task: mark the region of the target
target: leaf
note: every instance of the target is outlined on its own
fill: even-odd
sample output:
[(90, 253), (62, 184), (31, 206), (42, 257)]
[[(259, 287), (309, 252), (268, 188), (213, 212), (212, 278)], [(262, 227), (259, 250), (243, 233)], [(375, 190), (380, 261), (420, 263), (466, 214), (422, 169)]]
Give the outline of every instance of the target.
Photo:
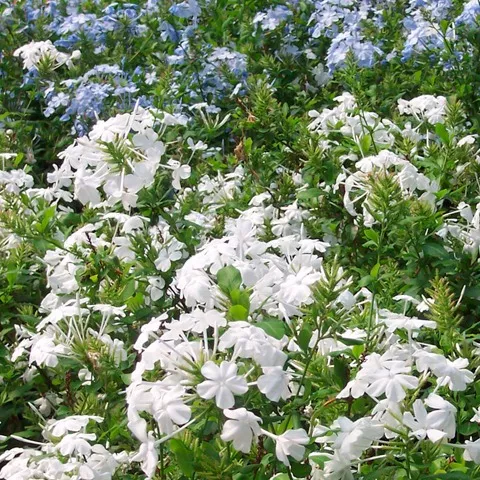
[(309, 457), (310, 460), (316, 464), (321, 466), (323, 470), (324, 465), (327, 461), (331, 460), (331, 457), (324, 455), (320, 453), (312, 453)]
[(352, 352), (353, 356), (357, 359), (359, 359), (365, 349), (365, 346), (363, 345), (356, 345), (352, 347)]
[(220, 288), (224, 293), (229, 294), (232, 290), (240, 288), (242, 281), (241, 275), (238, 269), (232, 266), (227, 266), (220, 269), (217, 273), (217, 283)]
[(448, 145), (450, 141), (450, 137), (448, 132), (444, 124), (438, 123), (435, 126), (435, 131), (437, 135), (440, 139), (445, 145)]
[(424, 479), (435, 480), (471, 480), (472, 478), (471, 476), (465, 473), (457, 471), (453, 471), (448, 473), (443, 473), (425, 476)]
[(379, 235), (376, 231), (372, 229), (367, 229), (369, 230), (365, 230), (364, 233), (365, 237), (373, 242), (374, 242), (375, 246), (379, 244)]
[(372, 268), (370, 272), (370, 276), (374, 279), (378, 278), (378, 276), (380, 269), (381, 266), (379, 262), (372, 267)]
[(450, 256), (443, 246), (437, 243), (433, 242), (426, 242), (423, 246), (422, 248), (425, 255), (441, 259), (445, 259), (449, 257)]
[[(385, 478), (389, 478), (394, 472), (398, 472), (398, 467), (391, 466), (387, 466), (387, 467), (376, 469), (372, 472), (363, 477), (364, 479), (365, 480), (384, 480)], [(397, 478), (392, 476), (391, 478)], [(401, 477), (399, 478), (403, 478), (405, 477)], [(423, 477), (421, 478), (425, 478), (427, 477)]]
[(312, 331), (309, 325), (308, 324), (304, 324), (299, 334), (298, 339), (298, 343), (300, 347), (303, 351), (307, 351), (309, 347), (310, 340), (312, 336)]
[(372, 139), (370, 134), (366, 134), (368, 135), (364, 135), (360, 140), (360, 148), (363, 155), (366, 155), (369, 151), (372, 144)]
[(339, 340), (346, 345), (350, 346), (354, 346), (363, 345), (365, 341), (362, 339), (358, 339), (346, 337), (338, 336)]
[(249, 313), (249, 311), (242, 305), (237, 304), (230, 307), (228, 311), (229, 315), (230, 316), (232, 320), (247, 320)]
[(132, 278), (125, 286), (121, 295), (121, 301), (126, 302), (129, 298), (133, 296), (136, 290), (136, 281)]
[(312, 466), (307, 463), (302, 463), (292, 462), (291, 465), (291, 470), (293, 474), (296, 478), (304, 478), (309, 476), (312, 470)]
[(244, 149), (245, 152), (247, 156), (251, 153), (252, 149), (253, 139), (248, 137), (248, 138), (245, 139), (243, 143)]
[(269, 335), (277, 339), (281, 339), (285, 334), (286, 325), (283, 321), (279, 320), (267, 320), (258, 322), (254, 325), (262, 329)]
[(234, 289), (230, 291), (230, 298), (232, 302), (232, 304), (237, 305), (241, 305), (245, 307), (248, 311), (250, 308), (250, 296), (249, 291), (245, 290)]
[(345, 360), (341, 358), (337, 357), (333, 359), (334, 372), (336, 377), (338, 378), (339, 382), (338, 382), (340, 386), (344, 387), (347, 383), (348, 379), (348, 366)]
[(170, 449), (175, 455), (178, 465), (183, 473), (187, 476), (192, 476), (195, 470), (193, 465), (194, 461), (194, 456), (192, 451), (180, 440), (176, 439), (171, 439), (169, 445)]
[(359, 287), (364, 287), (370, 284), (375, 279), (370, 275), (366, 275), (361, 278), (358, 284)]
[(299, 192), (298, 191), (297, 198), (300, 200), (306, 200), (319, 197), (320, 196), (324, 193), (320, 189), (316, 188), (308, 188), (310, 189), (303, 190)]

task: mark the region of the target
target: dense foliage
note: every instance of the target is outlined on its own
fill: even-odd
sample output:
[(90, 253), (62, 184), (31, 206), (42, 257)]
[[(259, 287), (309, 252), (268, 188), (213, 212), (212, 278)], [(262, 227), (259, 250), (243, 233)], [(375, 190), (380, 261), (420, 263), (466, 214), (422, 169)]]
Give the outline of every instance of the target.
[(480, 479), (480, 148), (480, 0), (295, 0), (279, 2), (220, 0), (118, 0), (0, 0), (0, 480), (206, 479), (267, 480)]

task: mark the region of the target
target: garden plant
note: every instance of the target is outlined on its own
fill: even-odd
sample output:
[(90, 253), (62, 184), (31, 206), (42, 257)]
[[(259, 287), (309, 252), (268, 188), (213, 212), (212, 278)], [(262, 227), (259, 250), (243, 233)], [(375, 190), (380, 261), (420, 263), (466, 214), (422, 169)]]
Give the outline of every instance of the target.
[(48, 0), (0, 0), (0, 480), (293, 480), (480, 480), (480, 1), (436, 0)]

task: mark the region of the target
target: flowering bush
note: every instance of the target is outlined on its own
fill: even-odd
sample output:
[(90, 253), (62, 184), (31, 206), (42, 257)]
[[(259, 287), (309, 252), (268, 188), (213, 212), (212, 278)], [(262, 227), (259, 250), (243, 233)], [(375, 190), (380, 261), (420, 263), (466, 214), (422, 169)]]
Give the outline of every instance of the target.
[(478, 0), (337, 0), (281, 2), (214, 0), (106, 2), (102, 0), (0, 0), (1, 57), (0, 61), (0, 480), (206, 479), (267, 480), (480, 479), (480, 257), (480, 150), (478, 145), (480, 76), (480, 5)]

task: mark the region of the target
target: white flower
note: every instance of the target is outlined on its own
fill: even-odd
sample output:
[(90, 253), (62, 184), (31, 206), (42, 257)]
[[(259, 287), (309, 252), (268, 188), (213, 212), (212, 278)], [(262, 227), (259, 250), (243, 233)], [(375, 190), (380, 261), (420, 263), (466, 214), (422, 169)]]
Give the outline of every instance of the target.
[(392, 333), (398, 329), (414, 330), (418, 330), (422, 328), (427, 328), (436, 329), (436, 321), (422, 320), (415, 317), (408, 317), (404, 315), (391, 312), (385, 309), (381, 309), (379, 313), (380, 317), (379, 320), (387, 326), (387, 331)]
[(411, 431), (411, 435), (420, 440), (427, 438), (435, 443), (447, 438), (447, 433), (437, 428), (436, 428), (434, 420), (426, 410), (422, 400), (416, 400), (413, 405), (414, 416), (409, 412), (405, 412), (403, 418), (403, 422)]
[(54, 437), (62, 437), (69, 432), (78, 432), (85, 428), (90, 421), (92, 420), (98, 423), (102, 423), (103, 418), (98, 416), (84, 415), (75, 415), (59, 420), (53, 421), (47, 425), (45, 431), (48, 435), (52, 435)]
[[(311, 480), (354, 480), (354, 477), (352, 473), (352, 465), (350, 460), (336, 451), (333, 455), (322, 452), (318, 453), (310, 454), (310, 458), (314, 458), (316, 456), (327, 458), (329, 458), (329, 460), (325, 462), (323, 469), (318, 471), (319, 476), (313, 476)], [(319, 468), (319, 464), (315, 464), (315, 467)]]
[(437, 394), (432, 393), (425, 399), (425, 404), (430, 408), (435, 410), (429, 413), (429, 422), (432, 427), (444, 431), (449, 439), (455, 437), (456, 427), (456, 415), (457, 409), (450, 403)]
[(78, 375), (79, 378), (82, 382), (82, 386), (90, 385), (93, 377), (92, 373), (87, 369), (83, 368), (79, 370)]
[(247, 392), (248, 388), (245, 378), (237, 375), (237, 365), (231, 362), (223, 361), (218, 367), (213, 361), (208, 361), (203, 366), (201, 370), (202, 375), (208, 379), (197, 386), (197, 392), (202, 398), (209, 399), (215, 398), (216, 404), (219, 408), (226, 409), (230, 408), (235, 404), (234, 395), (242, 395)]
[(180, 321), (187, 318), (192, 325), (190, 330), (197, 333), (201, 333), (211, 327), (214, 328), (223, 327), (227, 325), (227, 322), (225, 318), (225, 314), (223, 312), (219, 312), (215, 310), (209, 310), (203, 311), (196, 307), (191, 314), (184, 314), (180, 316)]
[(274, 366), (272, 367), (262, 367), (263, 375), (260, 376), (257, 381), (257, 385), (260, 391), (270, 400), (274, 402), (278, 402), (281, 399), (285, 400), (290, 397), (292, 393), (289, 388), (290, 375), (286, 372), (285, 372), (281, 366)]
[(225, 422), (221, 436), (221, 439), (226, 442), (229, 441), (233, 441), (233, 445), (236, 450), (246, 453), (250, 452), (252, 441), (255, 437), (256, 439), (261, 432), (259, 424), (263, 421), (258, 417), (244, 408), (240, 408), (235, 410), (224, 410), (224, 415), (230, 419)]
[(208, 145), (201, 141), (199, 141), (196, 143), (189, 137), (187, 140), (187, 144), (190, 146), (188, 148), (193, 151), (191, 152), (199, 151), (203, 151), (207, 149), (208, 147)]
[(480, 423), (480, 408), (474, 408), (474, 415), (471, 419), (470, 421)]
[(191, 167), (188, 165), (183, 165), (179, 162), (175, 160), (171, 159), (167, 163), (172, 171), (172, 179), (173, 177), (172, 185), (175, 189), (180, 190), (181, 188), (180, 180), (189, 178), (191, 174)]
[(474, 373), (466, 369), (468, 365), (468, 359), (462, 358), (458, 358), (453, 361), (446, 359), (443, 355), (426, 351), (419, 351), (414, 354), (416, 358), (417, 369), (421, 372), (430, 369), (434, 375), (438, 378), (438, 386), (448, 386), (453, 391), (464, 391), (469, 383), (472, 383), (475, 377)]
[(52, 411), (53, 407), (59, 404), (60, 397), (53, 393), (47, 393), (46, 395), (41, 397), (32, 403), (37, 406), (40, 413), (45, 417), (50, 415)]
[(168, 390), (161, 387), (153, 387), (151, 391), (153, 398), (153, 406), (152, 404), (153, 415), (157, 422), (159, 427), (160, 433), (165, 434), (171, 434), (174, 430), (174, 425), (182, 425), (188, 422), (191, 417), (191, 408), (184, 404), (183, 397), (185, 391), (182, 386), (178, 385)]
[(91, 444), (86, 440), (92, 441), (96, 439), (96, 434), (74, 433), (65, 435), (59, 443), (55, 447), (63, 456), (78, 455), (89, 456), (91, 452)]
[(262, 430), (263, 433), (276, 441), (276, 448), (275, 450), (277, 458), (288, 467), (291, 466), (288, 457), (289, 455), (298, 461), (302, 460), (305, 452), (305, 448), (303, 445), (309, 444), (310, 438), (304, 429), (296, 429), (290, 430), (278, 436)]
[(141, 444), (139, 451), (131, 460), (135, 462), (142, 462), (142, 469), (149, 479), (153, 477), (157, 468), (158, 460), (158, 454), (157, 450), (155, 446), (155, 439), (152, 433), (150, 431), (148, 434), (147, 440)]
[(466, 369), (468, 365), (468, 359), (463, 358), (459, 358), (452, 361), (446, 359), (446, 363), (438, 368), (433, 372), (438, 378), (438, 384), (442, 386), (446, 385), (453, 391), (464, 391), (469, 383), (473, 382), (475, 377), (474, 373)]
[(14, 55), (16, 57), (20, 56), (23, 60), (23, 68), (30, 70), (38, 67), (39, 62), (47, 58), (53, 62), (53, 69), (65, 64), (70, 68), (73, 66), (72, 60), (77, 59), (81, 56), (81, 52), (79, 50), (75, 50), (71, 55), (59, 52), (49, 39), (48, 41), (31, 42), (15, 50)]
[(380, 439), (384, 433), (383, 425), (379, 422), (370, 418), (361, 418), (354, 422), (345, 417), (339, 417), (332, 425), (330, 429), (335, 433), (323, 436), (324, 428), (317, 429), (313, 435), (321, 434), (315, 441), (322, 443), (329, 443), (341, 457), (350, 460), (354, 460), (361, 456), (363, 452), (369, 448), (373, 442)]
[(468, 461), (472, 461), (476, 463), (476, 464), (480, 464), (480, 439), (477, 439), (477, 440), (473, 442), (468, 440), (465, 442), (465, 446), (464, 459)]
[(287, 276), (282, 285), (280, 292), (278, 293), (278, 297), (283, 301), (290, 304), (299, 305), (303, 303), (308, 303), (311, 299), (311, 286), (319, 280), (321, 276), (319, 272), (314, 272), (312, 267), (302, 267), (299, 272)]
[(351, 380), (343, 390), (338, 394), (338, 398), (344, 398), (350, 396), (357, 398), (366, 393), (372, 397), (376, 398), (383, 394), (392, 402), (398, 402), (404, 399), (406, 395), (405, 389), (412, 389), (417, 387), (419, 382), (418, 378), (408, 374), (411, 369), (404, 360), (393, 360), (385, 358), (375, 353), (369, 356), (354, 380)]

